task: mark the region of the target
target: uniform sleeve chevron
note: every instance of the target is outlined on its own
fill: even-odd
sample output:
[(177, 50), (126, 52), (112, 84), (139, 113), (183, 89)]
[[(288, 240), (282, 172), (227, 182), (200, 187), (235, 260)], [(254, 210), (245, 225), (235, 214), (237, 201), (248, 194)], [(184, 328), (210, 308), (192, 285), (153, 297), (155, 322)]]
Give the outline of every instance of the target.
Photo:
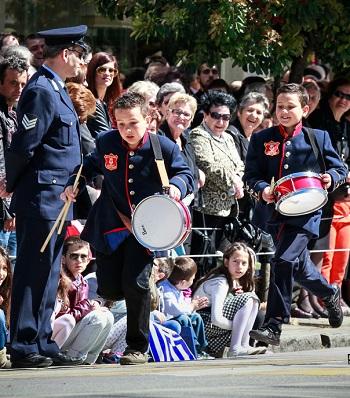
[(35, 127), (35, 126), (37, 122), (38, 118), (34, 116), (31, 118), (27, 115), (25, 114), (22, 120), (22, 124), (25, 129), (25, 130), (29, 130)]

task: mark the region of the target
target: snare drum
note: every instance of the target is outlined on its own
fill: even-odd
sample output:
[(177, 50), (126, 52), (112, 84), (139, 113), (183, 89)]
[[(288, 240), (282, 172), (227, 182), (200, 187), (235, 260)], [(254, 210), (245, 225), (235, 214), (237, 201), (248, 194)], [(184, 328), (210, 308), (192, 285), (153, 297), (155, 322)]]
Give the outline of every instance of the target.
[(176, 201), (168, 196), (157, 194), (142, 200), (136, 207), (132, 217), (132, 230), (139, 243), (145, 247), (153, 251), (169, 250), (178, 246), (188, 237), (191, 229), (191, 216), (187, 207), (180, 201)]
[(322, 181), (320, 175), (312, 172), (300, 172), (291, 174), (282, 178), (277, 181), (274, 189), (274, 193), (276, 197), (276, 209), (280, 214), (290, 216), (298, 216), (311, 213), (319, 209), (325, 205), (327, 201), (327, 192), (323, 187)]

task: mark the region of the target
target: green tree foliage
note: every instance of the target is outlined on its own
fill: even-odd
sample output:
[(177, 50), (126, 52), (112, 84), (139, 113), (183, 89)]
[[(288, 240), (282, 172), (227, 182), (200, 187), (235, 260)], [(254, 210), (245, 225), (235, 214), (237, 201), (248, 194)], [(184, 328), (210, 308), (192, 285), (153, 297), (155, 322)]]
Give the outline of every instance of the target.
[(149, 42), (158, 41), (166, 48), (170, 46), (175, 49), (177, 60), (194, 63), (199, 63), (205, 60), (211, 61), (231, 56), (235, 64), (258, 74), (264, 73), (279, 76), (286, 67), (293, 66), (293, 80), (296, 81), (311, 54), (315, 54), (322, 62), (330, 64), (336, 72), (350, 66), (350, 0), (174, 0), (145, 0), (141, 1), (123, 0), (94, 0), (101, 13), (112, 18), (132, 17), (133, 37)]

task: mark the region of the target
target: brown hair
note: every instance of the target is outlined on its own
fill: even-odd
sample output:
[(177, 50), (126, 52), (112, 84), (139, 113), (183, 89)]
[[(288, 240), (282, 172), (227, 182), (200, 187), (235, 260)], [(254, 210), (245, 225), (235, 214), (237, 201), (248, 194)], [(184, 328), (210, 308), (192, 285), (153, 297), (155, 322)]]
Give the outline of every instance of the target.
[[(111, 54), (104, 52), (98, 52), (93, 55), (88, 65), (87, 69), (86, 80), (88, 84), (88, 87), (96, 98), (98, 98), (96, 87), (95, 79), (96, 75), (96, 69), (100, 66), (112, 62), (114, 63), (114, 68), (118, 70), (118, 63), (116, 58)], [(114, 78), (112, 84), (107, 88), (104, 100), (109, 109), (113, 103), (121, 94), (121, 85), (119, 75), (118, 73)]]
[[(242, 251), (248, 254), (248, 267), (247, 271), (239, 280), (242, 287), (243, 292), (249, 292), (254, 290), (254, 285), (255, 261), (255, 255), (252, 249), (248, 247), (245, 243), (241, 242), (234, 242), (226, 248), (223, 256), (224, 262), (229, 260), (233, 253), (237, 251)], [(225, 264), (225, 263), (217, 267), (212, 270), (198, 281), (195, 286), (194, 291), (203, 283), (209, 279), (211, 279), (220, 275), (224, 275), (226, 277), (229, 287), (229, 291), (233, 291), (233, 281), (228, 269)]]
[(0, 306), (0, 308), (5, 312), (7, 326), (9, 327), (10, 317), (11, 292), (12, 286), (12, 271), (10, 259), (6, 250), (0, 245), (0, 262), (1, 258), (5, 263), (7, 270), (7, 277), (0, 286), (0, 295), (3, 298), (3, 302)]
[(81, 122), (86, 122), (88, 117), (95, 113), (96, 109), (96, 100), (94, 96), (90, 90), (83, 85), (76, 83), (70, 82), (66, 84), (68, 91), (69, 95), (71, 98), (72, 102)]
[[(74, 245), (78, 246), (79, 250), (81, 248), (88, 248), (90, 255), (90, 247), (89, 243), (81, 239), (80, 236), (69, 236), (64, 242), (62, 253), (62, 256), (65, 256), (67, 254), (69, 247), (73, 246)], [(62, 270), (63, 270), (65, 275), (69, 277), (73, 277), (71, 273), (68, 269), (64, 263), (62, 266)]]
[(165, 275), (163, 279), (168, 279), (173, 270), (174, 266), (173, 261), (170, 260), (170, 259), (163, 257), (161, 258), (155, 258), (153, 261), (153, 262), (158, 268), (159, 272), (161, 272)]
[(173, 261), (174, 265), (173, 269), (169, 277), (168, 278), (169, 281), (174, 285), (183, 280), (189, 280), (192, 276), (196, 274), (197, 270), (197, 266), (193, 259), (189, 257), (178, 257), (174, 259), (170, 259)]
[(303, 107), (308, 104), (309, 100), (309, 96), (306, 89), (302, 85), (294, 83), (290, 83), (280, 86), (277, 91), (276, 98), (281, 94), (297, 94), (297, 95), (302, 107)]

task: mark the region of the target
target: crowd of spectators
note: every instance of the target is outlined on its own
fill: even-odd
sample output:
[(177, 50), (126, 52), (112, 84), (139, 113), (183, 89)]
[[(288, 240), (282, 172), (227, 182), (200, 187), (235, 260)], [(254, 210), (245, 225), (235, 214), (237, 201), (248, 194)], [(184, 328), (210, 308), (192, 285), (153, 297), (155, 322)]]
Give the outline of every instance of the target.
[[(269, 255), (261, 256), (262, 252), (273, 250), (268, 233), (254, 226), (253, 213), (260, 199), (245, 188), (242, 179), (250, 137), (262, 130), (276, 125), (274, 96), (275, 84), (271, 79), (250, 76), (241, 81), (229, 82), (220, 76), (220, 66), (203, 62), (192, 75), (172, 66), (160, 53), (148, 57), (142, 67), (129, 70), (121, 70), (116, 56), (108, 52), (92, 52), (84, 56), (84, 62), (77, 77), (68, 79), (67, 88), (79, 118), (83, 156), (94, 150), (96, 137), (116, 126), (112, 108), (117, 98), (127, 91), (144, 96), (148, 109), (149, 131), (165, 136), (178, 145), (184, 160), (194, 175), (195, 189), (189, 206), (192, 214), (192, 232), (185, 242), (181, 254), (214, 254), (225, 251), (224, 261), (204, 258), (196, 260), (197, 266), (192, 260), (172, 262), (171, 271), (166, 270), (160, 279), (155, 295), (159, 295), (152, 323), (165, 325), (167, 321), (178, 321), (180, 327), (168, 324), (173, 333), (181, 335), (199, 358), (222, 356), (227, 345), (230, 356), (262, 354), (267, 348), (253, 348), (254, 342), (249, 342), (247, 330), (243, 328), (239, 336), (232, 332), (242, 318), (251, 329), (255, 321), (259, 324), (258, 302), (262, 313), (266, 299), (266, 285), (262, 281), (266, 276)], [(88, 282), (91, 287), (95, 280), (94, 271), (93, 248), (78, 238), (68, 238), (62, 259), (62, 271), (57, 300), (57, 310), (53, 315), (53, 339), (74, 357), (81, 357), (84, 363), (90, 364), (96, 361), (118, 362), (125, 343), (126, 311), (119, 311), (122, 302), (112, 303), (96, 296), (96, 287), (88, 292)], [(350, 163), (350, 76), (333, 76), (327, 68), (318, 64), (310, 64), (305, 70), (302, 84), (308, 92), (310, 109), (303, 121), (304, 126), (328, 131), (333, 145), (346, 165)], [(4, 155), (11, 142), (11, 138), (17, 127), (16, 104), (26, 83), (44, 61), (44, 39), (34, 34), (27, 36), (22, 44), (15, 33), (0, 36), (0, 177), (5, 175)], [(312, 248), (325, 250), (312, 255), (312, 261), (329, 283), (336, 284), (342, 289), (342, 307), (345, 315), (350, 315), (350, 278), (349, 265), (350, 219), (350, 185), (346, 182), (328, 197), (327, 205), (323, 209), (320, 238), (312, 242)], [(15, 266), (16, 250), (16, 232), (15, 214), (9, 212), (10, 197), (1, 201), (0, 250), (0, 367), (9, 366), (5, 349), (9, 323), (9, 306), (12, 270)], [(306, 318), (328, 317), (327, 311), (319, 300), (306, 290), (295, 285), (292, 316)], [(81, 195), (75, 205), (75, 214), (82, 224), (92, 205), (101, 192), (102, 180), (97, 178), (87, 182), (87, 194)], [(225, 266), (235, 251), (244, 257), (249, 269), (251, 282), (245, 282), (231, 270), (228, 274)], [(220, 312), (227, 295), (245, 294), (239, 304), (230, 296), (233, 307), (229, 308), (226, 318), (215, 313), (214, 282), (220, 286)], [(198, 278), (196, 296), (191, 297), (190, 285)], [(255, 257), (251, 248), (256, 249), (259, 268), (254, 270)], [(192, 329), (191, 340), (180, 328)], [(244, 224), (251, 227), (244, 235), (240, 227)], [(203, 310), (214, 299), (211, 313)], [(287, 71), (280, 84), (284, 84), (289, 75)], [(240, 245), (232, 246), (235, 240), (245, 241)], [(87, 328), (96, 325), (93, 333)], [(89, 347), (84, 336), (89, 336)], [(215, 331), (210, 328), (216, 322)], [(199, 293), (204, 300), (196, 298)], [(167, 267), (166, 261), (160, 265)]]

